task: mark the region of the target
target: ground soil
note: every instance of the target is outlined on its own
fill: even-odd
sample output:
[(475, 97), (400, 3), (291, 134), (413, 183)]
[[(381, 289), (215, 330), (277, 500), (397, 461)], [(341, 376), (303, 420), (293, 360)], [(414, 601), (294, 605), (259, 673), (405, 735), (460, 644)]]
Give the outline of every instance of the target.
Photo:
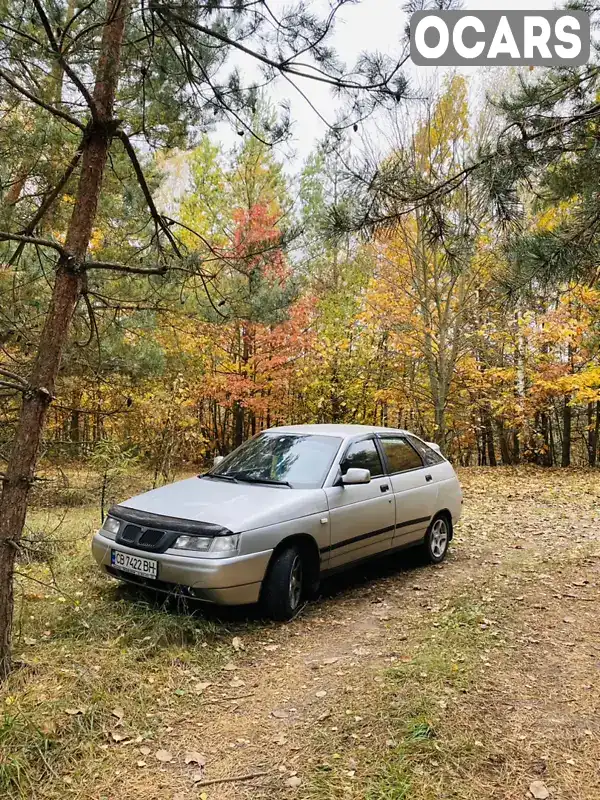
[[(170, 635), (164, 610), (107, 621), (107, 614), (126, 614), (131, 602), (118, 605), (111, 584), (101, 577), (97, 586), (82, 575), (94, 565), (72, 567), (82, 604), (68, 615), (69, 598), (29, 593), (23, 616), (23, 645), (26, 667), (11, 680), (5, 702), (43, 727), (59, 724), (53, 746), (32, 762), (29, 740), (21, 742), (22, 764), (44, 769), (44, 781), (29, 784), (12, 769), (12, 787), (27, 786), (21, 796), (105, 800), (257, 800), (262, 799), (343, 800), (519, 800), (536, 795), (554, 800), (599, 800), (600, 788), (600, 480), (596, 472), (525, 469), (464, 470), (465, 511), (445, 564), (422, 567), (405, 554), (328, 581), (321, 596), (288, 625), (264, 623), (250, 613), (203, 614), (201, 623), (215, 638), (190, 647), (158, 649), (158, 627)], [(64, 752), (50, 760), (62, 740)]]
[[(466, 509), (447, 562), (441, 566), (421, 568), (401, 557), (326, 584), (324, 596), (289, 625), (260, 627), (245, 635), (242, 623), (235, 626), (243, 647), (204, 693), (196, 713), (184, 719), (164, 717), (170, 730), (169, 749), (179, 756), (173, 763), (142, 770), (121, 797), (196, 797), (204, 791), (211, 800), (235, 798), (320, 797), (480, 797), (510, 800), (532, 796), (529, 789), (567, 800), (596, 800), (600, 795), (600, 585), (599, 479), (591, 473), (480, 470), (463, 473)], [(397, 712), (410, 706), (410, 682), (392, 677), (396, 666), (417, 663), (422, 652), (427, 654), (418, 693), (428, 708), (437, 706), (435, 748), (423, 763), (411, 763), (408, 789), (382, 785), (381, 766), (400, 755), (394, 750), (402, 723)], [(445, 654), (445, 622), (466, 604), (472, 613), (462, 645), (468, 668), (463, 682), (447, 681), (435, 669), (428, 686), (427, 661), (436, 651)], [(205, 759), (204, 780), (268, 772), (259, 778), (191, 789), (189, 771), (180, 761), (183, 749), (200, 750)], [(450, 654), (460, 673), (461, 653)], [(440, 769), (440, 781), (430, 775)]]

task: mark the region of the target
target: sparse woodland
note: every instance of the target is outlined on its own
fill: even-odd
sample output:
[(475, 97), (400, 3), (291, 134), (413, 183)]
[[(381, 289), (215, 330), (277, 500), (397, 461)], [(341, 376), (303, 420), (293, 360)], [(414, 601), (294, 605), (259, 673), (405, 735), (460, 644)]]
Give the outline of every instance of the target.
[[(157, 480), (224, 454), (261, 429), (280, 423), (349, 422), (406, 427), (440, 444), (457, 465), (596, 466), (600, 457), (600, 238), (598, 62), (575, 71), (527, 71), (473, 104), (467, 79), (448, 75), (425, 101), (405, 77), (406, 43), (400, 43), (397, 62), (369, 56), (352, 69), (329, 46), (336, 8), (321, 18), (304, 2), (276, 17), (265, 2), (183, 2), (0, 0), (0, 460), (3, 488), (0, 504), (0, 659), (8, 671), (12, 606), (11, 577), (29, 499), (40, 465), (46, 476), (68, 465), (144, 463)], [(291, 170), (279, 146), (290, 132), (286, 109), (272, 105), (268, 89), (277, 78), (310, 95), (311, 81), (327, 82), (340, 98), (339, 115), (307, 161)], [(391, 122), (395, 143), (375, 159), (360, 135), (374, 113)], [(227, 120), (240, 133), (237, 147), (222, 147), (213, 130)], [(247, 82), (234, 60), (242, 56), (258, 63), (258, 79)]]

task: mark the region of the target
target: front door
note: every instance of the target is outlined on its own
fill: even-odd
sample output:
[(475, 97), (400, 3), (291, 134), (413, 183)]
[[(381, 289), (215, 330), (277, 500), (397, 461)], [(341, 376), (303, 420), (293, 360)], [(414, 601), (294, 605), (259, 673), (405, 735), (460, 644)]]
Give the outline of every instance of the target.
[(328, 568), (334, 568), (375, 554), (390, 548), (393, 538), (395, 522), (394, 498), (390, 480), (385, 474), (380, 455), (373, 438), (366, 438), (350, 444), (340, 464), (341, 474), (345, 474), (349, 468), (369, 469), (372, 479), (369, 484), (331, 487), (325, 489), (329, 505), (331, 533), (330, 547), (326, 548), (329, 555), (329, 562), (324, 561)]
[(395, 523), (396, 529), (392, 546), (397, 547), (416, 542), (423, 539), (430, 521), (436, 509), (438, 487), (429, 469), (425, 467), (419, 454), (403, 436), (381, 436), (380, 441), (386, 460), (395, 499), (396, 515)]

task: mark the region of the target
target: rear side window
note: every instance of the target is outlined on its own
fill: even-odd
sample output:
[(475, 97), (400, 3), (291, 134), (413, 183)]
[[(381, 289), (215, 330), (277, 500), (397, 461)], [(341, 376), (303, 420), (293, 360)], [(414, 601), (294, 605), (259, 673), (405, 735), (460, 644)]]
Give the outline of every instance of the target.
[(380, 440), (385, 453), (389, 468), (390, 475), (398, 473), (422, 468), (423, 464), (420, 456), (411, 446), (406, 439), (402, 437), (396, 438), (385, 438)]
[(446, 461), (443, 457), (431, 448), (427, 446), (424, 442), (411, 436), (409, 439), (411, 443), (420, 455), (424, 462), (425, 466), (429, 467), (437, 465)]
[(383, 476), (384, 472), (381, 460), (375, 444), (373, 440), (364, 440), (350, 445), (340, 465), (341, 471), (344, 476), (349, 468), (368, 469), (372, 478)]

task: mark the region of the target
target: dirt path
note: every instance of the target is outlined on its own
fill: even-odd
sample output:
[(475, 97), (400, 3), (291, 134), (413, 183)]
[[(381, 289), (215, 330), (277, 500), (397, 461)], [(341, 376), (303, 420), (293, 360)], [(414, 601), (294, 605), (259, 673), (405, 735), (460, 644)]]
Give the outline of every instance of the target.
[[(86, 783), (94, 786), (94, 800), (151, 800), (297, 798), (304, 800), (422, 800), (482, 798), (524, 800), (532, 789), (555, 800), (597, 800), (600, 795), (600, 579), (599, 486), (587, 472), (465, 471), (466, 512), (447, 563), (422, 569), (398, 559), (328, 584), (325, 597), (287, 626), (265, 625), (252, 621), (229, 621), (231, 638), (219, 646), (225, 659), (210, 677), (194, 660), (177, 659), (164, 672), (166, 682), (140, 710), (151, 734), (118, 744), (105, 745), (106, 762), (93, 758)], [(203, 785), (197, 782), (256, 775), (252, 780)], [(190, 751), (206, 760), (202, 771), (184, 758)], [(157, 747), (170, 750), (171, 760), (163, 764), (154, 758)], [(66, 793), (77, 798), (77, 780), (71, 780)]]

